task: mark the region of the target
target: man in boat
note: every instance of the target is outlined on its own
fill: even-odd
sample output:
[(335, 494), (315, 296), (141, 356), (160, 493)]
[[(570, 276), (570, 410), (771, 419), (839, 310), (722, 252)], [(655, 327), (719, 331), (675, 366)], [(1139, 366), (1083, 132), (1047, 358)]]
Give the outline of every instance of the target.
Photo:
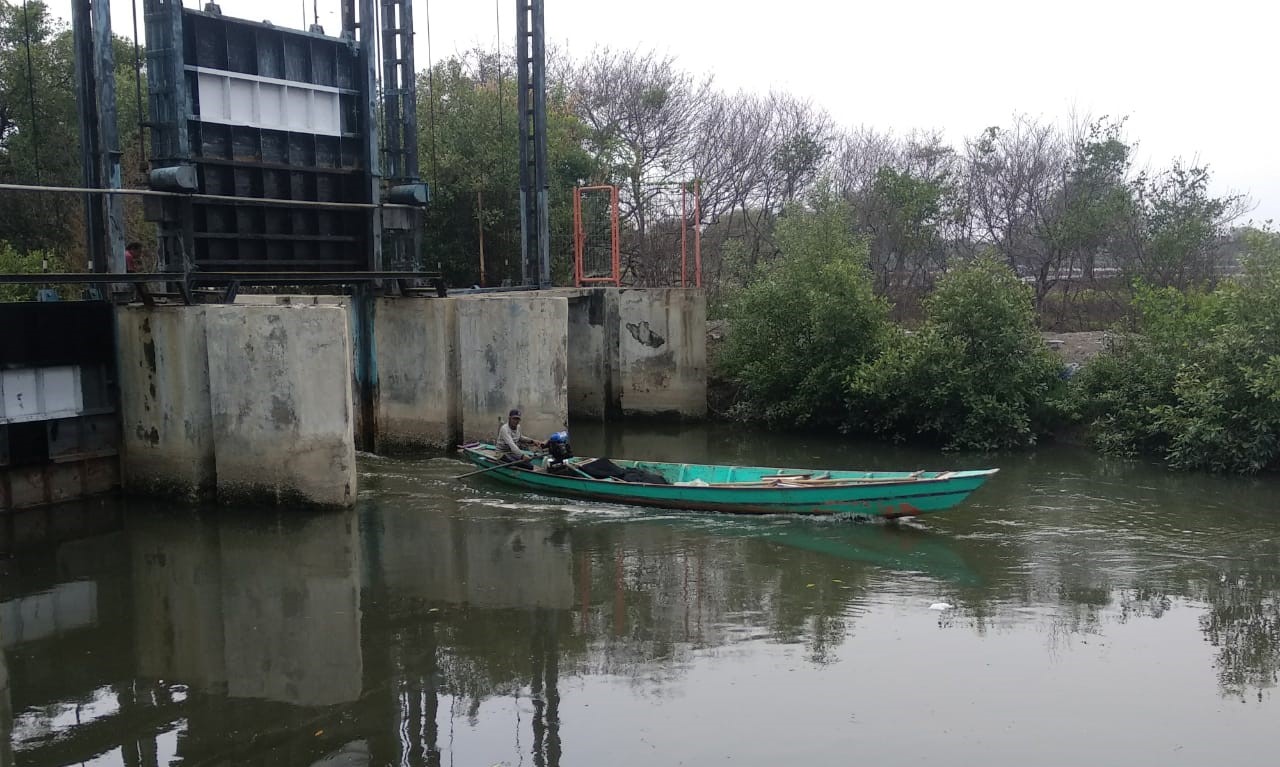
[(532, 445), (541, 448), (546, 448), (546, 443), (524, 436), (520, 430), (521, 413), (519, 409), (513, 408), (509, 413), (507, 421), (501, 425), (495, 447), (502, 461), (508, 463), (520, 463), (526, 468), (533, 468), (524, 449), (524, 445)]

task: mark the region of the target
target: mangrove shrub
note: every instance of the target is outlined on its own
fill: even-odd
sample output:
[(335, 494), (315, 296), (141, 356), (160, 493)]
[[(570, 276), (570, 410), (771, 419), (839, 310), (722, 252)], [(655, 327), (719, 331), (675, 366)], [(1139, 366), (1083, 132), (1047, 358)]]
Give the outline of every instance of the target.
[(866, 244), (852, 236), (846, 208), (837, 200), (825, 195), (817, 197), (808, 208), (793, 207), (780, 221), (775, 235), (779, 256), (759, 266), (751, 281), (729, 297), (725, 309), (730, 331), (716, 361), (721, 375), (738, 389), (729, 415), (740, 419), (792, 425), (839, 424), (844, 417), (845, 379), (879, 350), (887, 330), (888, 304), (872, 292)]
[(1139, 320), (1135, 332), (1124, 335), (1085, 368), (1075, 385), (1075, 400), (1097, 446), (1115, 453), (1153, 453), (1172, 467), (1247, 474), (1280, 465), (1280, 241), (1274, 233), (1254, 231), (1246, 235), (1242, 275), (1208, 294), (1180, 293), (1172, 289), (1140, 288), (1135, 301)]
[(849, 427), (888, 436), (897, 440), (920, 439), (939, 442), (948, 448), (989, 449), (1030, 446), (1053, 425), (1062, 392), (1061, 365), (1038, 332), (1031, 291), (1006, 265), (991, 257), (982, 257), (943, 277), (934, 293), (925, 300), (926, 321), (916, 333), (901, 333), (874, 363), (854, 372), (850, 380), (851, 410)]

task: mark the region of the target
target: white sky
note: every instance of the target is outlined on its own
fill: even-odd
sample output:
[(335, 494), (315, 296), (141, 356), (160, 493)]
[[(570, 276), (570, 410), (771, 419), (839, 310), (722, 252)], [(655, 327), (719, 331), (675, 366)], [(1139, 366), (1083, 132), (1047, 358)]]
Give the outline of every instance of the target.
[[(858, 3), (816, 0), (642, 0), (628, 3), (599, 0), (546, 0), (547, 41), (579, 58), (598, 45), (656, 50), (673, 54), (692, 73), (711, 73), (724, 90), (785, 90), (823, 106), (840, 124), (905, 132), (915, 128), (941, 128), (953, 145), (990, 125), (1007, 124), (1015, 111), (1065, 124), (1071, 114), (1128, 115), (1128, 135), (1139, 142), (1139, 162), (1161, 168), (1176, 156), (1210, 164), (1218, 193), (1245, 192), (1258, 205), (1249, 218), (1280, 220), (1280, 156), (1275, 147), (1280, 110), (1273, 95), (1275, 30), (1280, 29), (1280, 4), (1263, 0), (1219, 0), (1192, 4), (1183, 0), (1080, 0), (1053, 4), (1031, 0), (886, 0)], [(414, 0), (418, 65), (427, 66), (427, 10), (433, 59), (478, 46), (513, 46), (516, 12), (514, 0)], [(224, 14), (296, 27), (302, 26), (304, 2), (309, 23), (312, 0), (222, 0)], [(131, 34), (130, 2), (114, 0), (113, 23), (118, 34)], [(338, 31), (337, 0), (316, 0), (326, 32)]]

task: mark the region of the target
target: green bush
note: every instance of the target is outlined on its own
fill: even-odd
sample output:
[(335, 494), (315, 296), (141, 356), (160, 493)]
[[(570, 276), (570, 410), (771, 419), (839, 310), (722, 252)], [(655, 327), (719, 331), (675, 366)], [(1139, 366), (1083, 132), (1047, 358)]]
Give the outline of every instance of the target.
[(716, 361), (720, 374), (737, 388), (730, 415), (741, 420), (793, 425), (839, 424), (845, 415), (845, 381), (850, 373), (879, 351), (887, 330), (888, 304), (872, 292), (866, 243), (853, 238), (846, 208), (836, 199), (820, 195), (808, 209), (793, 208), (780, 220), (775, 236), (780, 255), (760, 268), (752, 281), (729, 296), (724, 307), (730, 330)]
[(1173, 468), (1249, 473), (1280, 465), (1280, 241), (1274, 234), (1255, 231), (1245, 238), (1244, 274), (1209, 294), (1182, 294), (1172, 289), (1139, 288), (1135, 300), (1139, 318), (1136, 332), (1126, 335), (1086, 367), (1076, 383), (1073, 397), (1096, 445), (1110, 452), (1155, 454)]
[(916, 334), (902, 333), (879, 359), (853, 374), (848, 385), (853, 406), (849, 427), (889, 436), (897, 440), (920, 438), (941, 442), (947, 448), (991, 449), (1029, 446), (1050, 429), (1061, 410), (1061, 365), (1038, 333), (1031, 292), (1002, 262), (982, 257), (941, 279), (935, 292), (925, 302), (926, 319)]
[[(19, 252), (6, 242), (0, 242), (0, 274), (35, 274), (46, 270), (45, 265), (47, 260), (48, 270), (61, 270), (61, 260), (55, 256), (42, 251)], [(6, 302), (35, 300), (38, 286), (22, 284), (20, 285), (0, 285), (0, 301)]]

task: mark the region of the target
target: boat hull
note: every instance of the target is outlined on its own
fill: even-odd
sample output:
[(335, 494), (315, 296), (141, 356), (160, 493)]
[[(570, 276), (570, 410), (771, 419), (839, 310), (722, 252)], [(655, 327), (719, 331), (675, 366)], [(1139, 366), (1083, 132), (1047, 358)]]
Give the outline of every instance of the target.
[[(512, 467), (491, 469), (483, 475), (526, 490), (572, 498), (661, 508), (747, 514), (841, 515), (892, 518), (910, 517), (949, 509), (962, 502), (997, 470), (955, 472), (946, 478), (908, 479), (862, 484), (835, 484), (798, 487), (652, 484), (580, 478)], [(499, 464), (480, 449), (464, 448), (463, 453), (473, 463), (486, 469)], [(651, 468), (659, 464), (635, 462), (637, 466)], [(801, 471), (780, 469), (779, 473)]]

